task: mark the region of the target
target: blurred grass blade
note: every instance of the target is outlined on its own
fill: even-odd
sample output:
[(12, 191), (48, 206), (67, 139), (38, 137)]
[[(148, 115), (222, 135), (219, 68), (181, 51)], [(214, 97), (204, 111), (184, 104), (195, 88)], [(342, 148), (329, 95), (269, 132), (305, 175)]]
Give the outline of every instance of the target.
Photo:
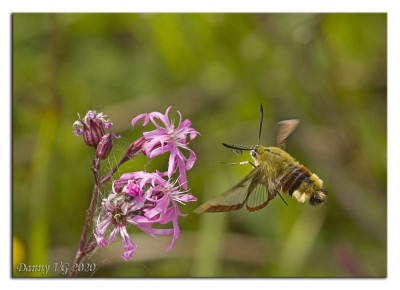
[[(40, 124), (34, 150), (33, 160), (31, 170), (32, 170), (31, 177), (32, 175), (30, 198), (31, 198), (30, 217), (30, 229), (29, 258), (29, 263), (33, 265), (48, 265), (47, 256), (49, 248), (49, 208), (48, 204), (50, 200), (49, 195), (49, 182), (48, 178), (49, 172), (49, 165), (53, 150), (52, 149), (57, 126), (57, 114), (51, 110), (44, 114)], [(42, 276), (41, 273), (32, 273), (33, 277), (37, 275)]]
[(326, 209), (317, 211), (313, 207), (308, 210), (304, 210), (299, 217), (293, 226), (287, 239), (283, 246), (282, 254), (280, 259), (278, 259), (280, 265), (277, 276), (294, 277), (303, 276), (305, 267), (308, 259), (312, 253), (316, 240), (324, 222)]

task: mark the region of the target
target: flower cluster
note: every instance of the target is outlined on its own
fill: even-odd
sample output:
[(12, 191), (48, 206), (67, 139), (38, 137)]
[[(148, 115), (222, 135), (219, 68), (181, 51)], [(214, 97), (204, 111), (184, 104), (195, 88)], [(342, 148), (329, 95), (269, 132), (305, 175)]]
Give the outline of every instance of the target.
[[(114, 181), (112, 187), (112, 192), (102, 203), (102, 211), (97, 220), (94, 234), (99, 247), (103, 247), (111, 243), (120, 233), (125, 250), (122, 256), (125, 260), (129, 260), (137, 247), (128, 234), (127, 225), (132, 224), (144, 232), (156, 238), (160, 235), (172, 235), (172, 241), (165, 250), (171, 250), (180, 235), (178, 216), (186, 216), (180, 212), (178, 205), (198, 199), (188, 192), (186, 171), (191, 169), (196, 159), (195, 153), (188, 147), (187, 139), (193, 140), (199, 133), (191, 127), (191, 122), (187, 119), (183, 121), (179, 112), (179, 124), (175, 127), (168, 117), (169, 107), (164, 115), (158, 112), (137, 115), (132, 121), (133, 127), (140, 119), (144, 118), (143, 127), (151, 121), (157, 129), (149, 132), (144, 132), (142, 136), (130, 145), (125, 155), (125, 161), (143, 152), (149, 159), (165, 153), (170, 153), (167, 172), (146, 172), (142, 171), (126, 173)], [(168, 224), (172, 224), (172, 228), (157, 228), (157, 224)], [(189, 153), (187, 157), (180, 151), (183, 149)]]

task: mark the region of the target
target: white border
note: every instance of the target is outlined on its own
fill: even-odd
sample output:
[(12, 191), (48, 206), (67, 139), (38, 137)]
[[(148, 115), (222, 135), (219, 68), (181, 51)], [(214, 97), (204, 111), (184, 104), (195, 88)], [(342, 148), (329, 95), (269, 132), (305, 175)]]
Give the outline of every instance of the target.
[[(393, 289), (398, 286), (399, 278), (400, 241), (398, 223), (399, 219), (400, 195), (399, 185), (395, 182), (398, 178), (400, 160), (399, 155), (400, 150), (399, 125), (399, 70), (400, 64), (399, 57), (400, 49), (398, 31), (400, 24), (400, 15), (395, 1), (374, 0), (354, 1), (343, 0), (329, 1), (254, 1), (250, 0), (242, 1), (219, 1), (215, 0), (191, 1), (163, 0), (153, 1), (116, 0), (110, 1), (71, 1), (2, 1), (11, 3), (1, 4), (0, 15), (1, 22), (0, 26), (3, 43), (1, 47), (1, 77), (2, 89), (0, 122), (5, 130), (2, 135), (7, 137), (1, 141), (3, 152), (10, 153), (10, 106), (11, 84), (10, 71), (11, 61), (10, 56), (11, 50), (11, 13), (16, 12), (191, 12), (388, 12), (389, 47), (388, 52), (388, 190), (388, 279), (382, 279), (233, 279), (198, 279), (194, 280), (182, 279), (137, 279), (133, 280), (119, 279), (80, 279), (72, 280), (50, 279), (45, 280), (37, 279), (17, 279), (10, 280), (10, 239), (5, 236), (2, 240), (3, 261), (1, 265), (1, 278), (9, 278), (7, 283), (30, 288), (30, 283), (39, 283), (43, 286), (52, 288), (56, 285), (58, 289), (70, 289), (72, 282), (75, 286), (78, 282), (87, 286), (105, 288), (116, 287), (115, 283), (133, 283), (129, 287), (146, 287), (168, 289), (175, 289), (185, 283), (190, 283), (189, 287), (210, 288), (230, 288), (245, 289), (260, 286), (271, 289), (307, 287), (309, 289), (336, 289), (340, 287), (362, 287), (362, 289), (374, 289), (378, 288)], [(6, 162), (2, 162), (1, 171), (3, 200), (8, 202), (1, 212), (1, 221), (7, 221), (2, 233), (11, 234), (10, 209), (8, 205), (11, 204), (10, 187), (10, 156), (6, 154)]]

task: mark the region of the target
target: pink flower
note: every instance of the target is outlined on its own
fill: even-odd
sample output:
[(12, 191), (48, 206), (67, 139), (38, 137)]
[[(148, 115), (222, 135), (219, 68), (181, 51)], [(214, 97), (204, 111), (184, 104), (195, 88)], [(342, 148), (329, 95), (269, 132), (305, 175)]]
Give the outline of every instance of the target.
[[(185, 204), (184, 202), (197, 201), (197, 198), (192, 195), (180, 191), (180, 187), (175, 185), (179, 182), (170, 183), (170, 181), (163, 178), (166, 174), (158, 172), (154, 173), (149, 173), (141, 171), (141, 172), (126, 173), (119, 178), (119, 183), (128, 180), (127, 184), (122, 191), (125, 192), (131, 196), (132, 188), (131, 184), (134, 183), (134, 192), (142, 192), (145, 200), (145, 205), (152, 205), (150, 206), (145, 206), (142, 210), (143, 214), (137, 215), (126, 222), (135, 224), (138, 228), (154, 237), (157, 237), (154, 235), (174, 235), (171, 244), (167, 247), (167, 251), (171, 249), (179, 237), (180, 231), (179, 232), (178, 216), (186, 216), (180, 212), (178, 207), (178, 203)], [(172, 222), (173, 229), (164, 229), (152, 228), (155, 223), (166, 224)]]
[[(144, 118), (143, 126), (147, 125), (150, 119), (156, 128), (156, 129), (152, 131), (143, 133), (143, 137), (148, 142), (144, 144), (143, 148), (147, 157), (152, 158), (166, 152), (170, 152), (168, 171), (168, 177), (171, 177), (178, 167), (180, 173), (179, 180), (181, 185), (187, 190), (186, 170), (191, 170), (196, 159), (196, 155), (187, 145), (187, 136), (188, 134), (191, 141), (200, 133), (190, 127), (191, 123), (189, 119), (187, 119), (182, 122), (182, 117), (179, 111), (178, 112), (180, 119), (177, 127), (175, 128), (174, 123), (169, 121), (168, 117), (168, 113), (171, 108), (171, 105), (166, 111), (165, 115), (158, 112), (140, 114), (132, 120), (132, 127), (142, 118)], [(187, 158), (181, 151), (182, 148), (189, 152), (189, 156)], [(165, 127), (160, 126), (156, 121), (157, 118)]]
[[(122, 256), (125, 260), (129, 260), (135, 252), (136, 246), (129, 236), (126, 226), (131, 223), (144, 232), (149, 234), (155, 238), (159, 235), (172, 235), (172, 241), (165, 250), (170, 250), (179, 238), (180, 232), (178, 221), (179, 216), (186, 216), (179, 211), (178, 205), (197, 200), (193, 195), (180, 191), (178, 180), (173, 183), (165, 179), (168, 173), (149, 173), (141, 171), (137, 172), (123, 174), (120, 178), (113, 183), (113, 192), (107, 198), (103, 200), (103, 211), (98, 219), (94, 234), (99, 247), (103, 247), (114, 241), (119, 232), (121, 236), (125, 251)], [(172, 223), (172, 228), (162, 229), (153, 227), (156, 223), (161, 224)]]
[[(126, 223), (133, 219), (134, 213), (139, 211), (143, 206), (143, 202), (139, 199), (134, 202), (127, 201), (123, 195), (117, 196), (117, 193), (113, 193), (108, 196), (108, 198), (103, 200), (103, 209), (105, 218), (101, 221), (99, 216), (95, 230), (94, 236), (95, 236), (98, 246), (103, 247), (107, 245), (113, 241), (119, 232), (121, 236), (125, 251), (121, 256), (126, 260), (130, 259), (135, 251), (136, 246), (128, 234), (126, 227)], [(110, 227), (113, 228), (106, 238), (106, 232)]]
[(139, 191), (143, 193), (145, 199), (152, 202), (157, 204), (162, 197), (166, 196), (170, 202), (171, 201), (178, 202), (182, 204), (191, 201), (195, 201), (198, 199), (191, 194), (187, 194), (179, 190), (180, 189), (178, 181), (172, 183), (168, 180), (164, 179), (167, 174), (156, 171), (155, 173), (150, 173), (142, 171), (137, 171), (139, 172), (125, 173), (117, 180), (114, 183), (122, 184), (126, 182), (126, 184), (122, 191), (126, 193), (129, 192), (132, 187), (134, 188), (135, 192)]

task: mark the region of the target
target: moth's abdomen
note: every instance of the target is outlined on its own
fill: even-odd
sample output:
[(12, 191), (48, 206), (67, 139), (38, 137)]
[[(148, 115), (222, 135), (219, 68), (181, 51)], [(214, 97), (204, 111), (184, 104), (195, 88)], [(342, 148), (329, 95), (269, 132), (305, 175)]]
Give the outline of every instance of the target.
[(315, 174), (311, 173), (306, 167), (296, 162), (296, 163), (289, 165), (287, 169), (283, 173), (278, 186), (282, 192), (288, 194), (293, 197), (296, 198), (298, 202), (303, 203), (307, 201), (312, 205), (317, 205), (323, 203), (327, 198), (327, 191), (322, 188), (323, 184), (322, 180)]

